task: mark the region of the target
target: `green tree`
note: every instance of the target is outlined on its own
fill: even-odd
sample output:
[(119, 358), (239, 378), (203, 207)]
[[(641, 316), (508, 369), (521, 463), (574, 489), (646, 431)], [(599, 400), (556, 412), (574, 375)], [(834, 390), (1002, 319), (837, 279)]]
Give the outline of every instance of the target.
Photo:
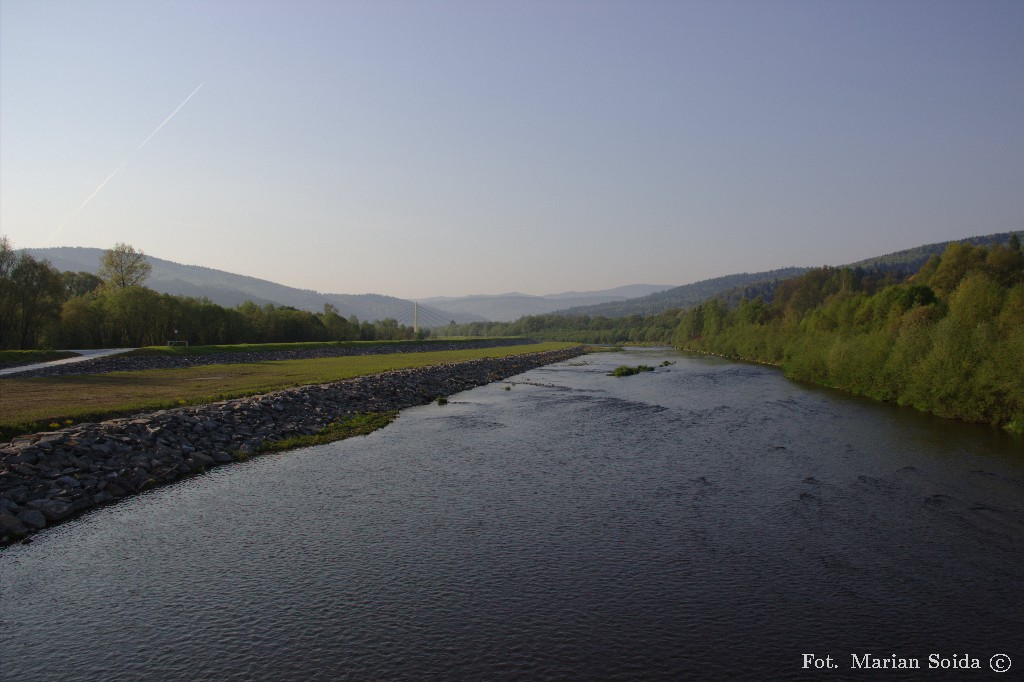
[(3, 345), (9, 348), (30, 349), (36, 347), (46, 327), (58, 321), (63, 300), (63, 282), (60, 274), (47, 260), (39, 261), (25, 253), (20, 253), (10, 273), (9, 281), (4, 283), (4, 289), (8, 290), (4, 297), (10, 312), (4, 316), (8, 319)]
[(124, 289), (135, 286), (141, 286), (150, 275), (152, 268), (144, 253), (125, 243), (119, 241), (113, 248), (104, 252), (99, 273), (106, 286), (113, 289)]
[(16, 316), (16, 293), (12, 277), (12, 273), (18, 258), (17, 254), (13, 249), (7, 237), (4, 235), (0, 237), (0, 348), (5, 348), (7, 339), (12, 335), (14, 323)]
[(63, 282), (60, 274), (48, 261), (36, 259), (24, 252), (15, 252), (6, 235), (0, 238), (0, 348), (32, 349), (39, 343), (48, 327), (56, 324), (60, 313), (60, 305), (63, 301)]
[(95, 348), (104, 346), (103, 330), (104, 326), (104, 313), (101, 301), (94, 293), (70, 298), (62, 305), (60, 326), (59, 345), (64, 348)]
[(94, 291), (103, 284), (103, 280), (99, 277), (91, 273), (82, 271), (78, 272), (65, 271), (62, 276), (64, 282), (65, 296), (65, 300), (86, 295)]
[(331, 340), (341, 341), (352, 340), (358, 333), (358, 320), (353, 327), (350, 322), (340, 315), (337, 307), (329, 303), (325, 303), (323, 309), (323, 313), (319, 315), (321, 323)]

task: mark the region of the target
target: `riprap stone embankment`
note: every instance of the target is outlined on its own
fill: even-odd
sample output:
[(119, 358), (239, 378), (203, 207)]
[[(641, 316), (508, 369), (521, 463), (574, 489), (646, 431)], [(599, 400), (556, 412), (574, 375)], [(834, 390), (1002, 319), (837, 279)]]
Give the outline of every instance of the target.
[(0, 544), (10, 544), (31, 533), (64, 520), (84, 510), (159, 486), (258, 451), (264, 443), (301, 435), (314, 435), (346, 415), (403, 409), (583, 354), (583, 347), (395, 371), (327, 384), (300, 387), (257, 396), (137, 415), (21, 437), (0, 446)]

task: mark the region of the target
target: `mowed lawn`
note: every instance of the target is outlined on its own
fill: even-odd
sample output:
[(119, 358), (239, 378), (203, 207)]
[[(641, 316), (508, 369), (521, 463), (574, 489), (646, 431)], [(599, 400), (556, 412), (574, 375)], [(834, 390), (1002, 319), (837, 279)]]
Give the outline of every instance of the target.
[(514, 346), (431, 352), (416, 352), (315, 359), (272, 361), (254, 363), (209, 365), (180, 369), (119, 372), (104, 374), (41, 378), (0, 380), (0, 437), (4, 438), (83, 421), (93, 421), (113, 416), (260, 394), (296, 386), (325, 383), (398, 369), (404, 369), (490, 357), (501, 357), (570, 347), (576, 344), (552, 342)]

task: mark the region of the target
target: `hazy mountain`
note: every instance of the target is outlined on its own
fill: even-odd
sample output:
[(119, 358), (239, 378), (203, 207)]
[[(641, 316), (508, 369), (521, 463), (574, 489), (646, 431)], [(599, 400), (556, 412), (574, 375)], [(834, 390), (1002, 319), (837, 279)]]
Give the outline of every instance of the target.
[(757, 273), (741, 273), (701, 281), (676, 287), (637, 298), (621, 301), (558, 309), (556, 313), (568, 315), (602, 315), (608, 317), (620, 317), (637, 314), (642, 315), (656, 314), (662, 311), (674, 308), (685, 308), (693, 306), (712, 297), (735, 288), (768, 281), (785, 279), (805, 273), (809, 268), (792, 267), (782, 269)]
[(466, 316), (476, 316), (493, 321), (513, 321), (525, 315), (535, 315), (547, 313), (570, 306), (585, 306), (615, 301), (623, 301), (636, 297), (672, 288), (672, 285), (658, 285), (634, 284), (603, 290), (587, 292), (567, 292), (537, 296), (514, 292), (497, 295), (473, 295), (461, 297), (438, 297), (419, 299), (423, 303), (439, 306), (453, 313), (459, 313)]
[[(285, 286), (257, 278), (230, 273), (205, 267), (180, 264), (147, 255), (153, 270), (145, 285), (158, 292), (200, 298), (204, 297), (222, 306), (233, 307), (248, 300), (261, 305), (269, 303), (317, 312), (322, 311), (325, 303), (334, 304), (344, 317), (354, 315), (362, 321), (370, 321), (392, 318), (406, 324), (413, 324), (413, 302), (379, 294), (327, 294)], [(25, 249), (34, 257), (48, 260), (59, 270), (97, 273), (103, 253), (102, 249), (75, 247)], [(420, 325), (440, 325), (452, 320), (459, 322), (479, 321), (481, 317), (448, 311), (434, 306), (420, 305)]]

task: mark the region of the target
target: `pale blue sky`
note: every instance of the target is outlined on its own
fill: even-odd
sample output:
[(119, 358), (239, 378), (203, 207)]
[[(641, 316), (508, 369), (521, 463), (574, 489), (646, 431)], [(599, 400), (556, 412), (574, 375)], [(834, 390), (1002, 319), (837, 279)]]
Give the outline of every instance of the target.
[(538, 294), (642, 283), (680, 284), (720, 275), (798, 265), (840, 264), (925, 243), (1024, 227), (1024, 1), (624, 1), (390, 2), (0, 0), (0, 229), (17, 247), (134, 245), (152, 255), (327, 292), (374, 292), (406, 297), (521, 291)]

